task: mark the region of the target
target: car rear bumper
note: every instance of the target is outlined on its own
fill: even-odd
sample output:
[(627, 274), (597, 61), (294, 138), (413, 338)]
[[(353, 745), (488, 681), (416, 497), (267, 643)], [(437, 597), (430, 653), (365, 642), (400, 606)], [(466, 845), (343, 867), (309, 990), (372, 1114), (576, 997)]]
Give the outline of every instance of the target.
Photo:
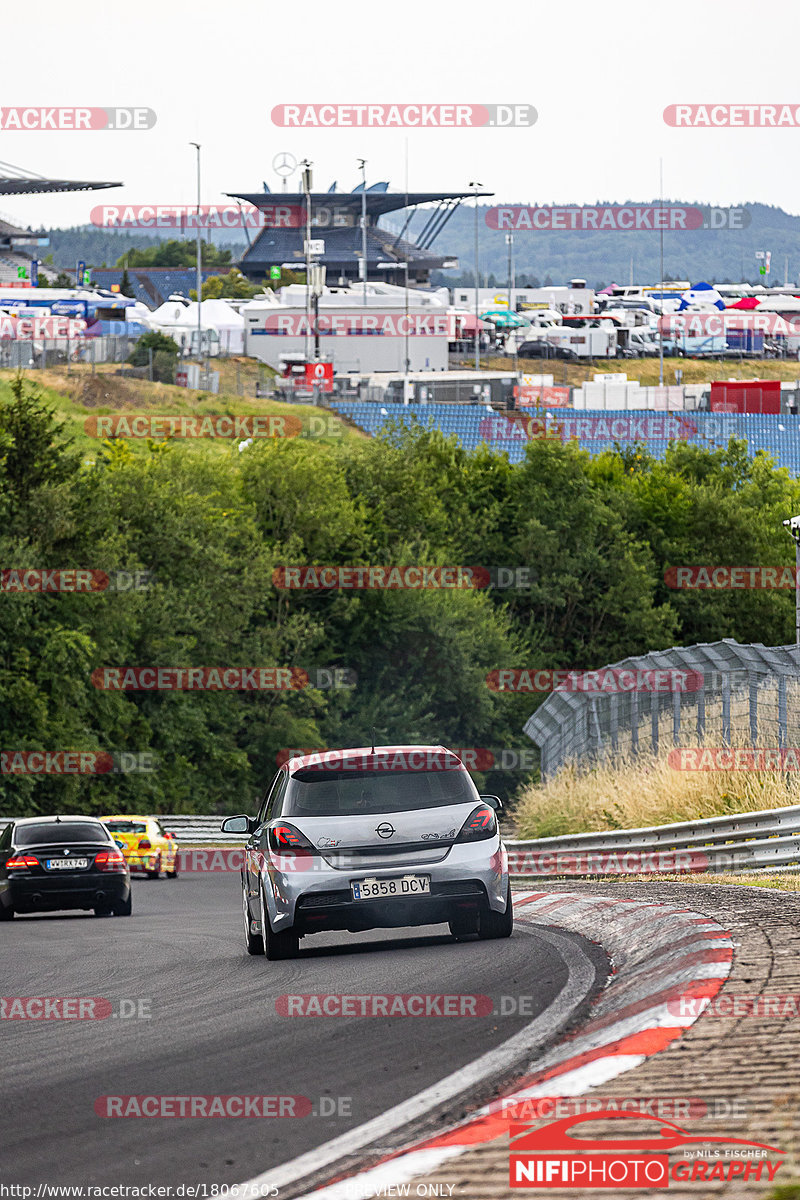
[[(497, 837), (483, 841), (453, 845), (441, 861), (357, 870), (342, 870), (331, 867), (322, 859), (316, 860), (312, 871), (288, 872), (276, 870), (274, 862), (260, 872), (275, 932), (297, 926), (299, 932), (330, 929), (360, 929), (441, 923), (482, 910), (505, 911), (508, 881), (506, 849)], [(398, 879), (411, 874), (430, 877), (430, 893), (369, 900), (353, 900), (350, 883), (367, 878)]]
[(128, 875), (96, 872), (81, 873), (68, 878), (45, 875), (22, 878), (10, 878), (1, 902), (9, 903), (19, 913), (68, 909), (90, 909), (96, 906), (127, 900), (130, 895), (130, 881)]
[(311, 892), (299, 898), (295, 908), (294, 927), (300, 932), (309, 933), (325, 930), (345, 929), (355, 932), (372, 928), (394, 928), (443, 923), (458, 917), (471, 917), (489, 909), (488, 898), (483, 884), (477, 880), (466, 880), (448, 885), (437, 884), (432, 881), (430, 894), (364, 901), (355, 901), (349, 888), (331, 892)]

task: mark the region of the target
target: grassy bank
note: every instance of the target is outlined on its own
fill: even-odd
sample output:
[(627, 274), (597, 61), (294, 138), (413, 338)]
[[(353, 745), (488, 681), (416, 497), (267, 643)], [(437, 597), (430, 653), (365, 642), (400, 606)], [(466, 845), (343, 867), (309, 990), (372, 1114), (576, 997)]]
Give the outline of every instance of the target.
[[(104, 415), (197, 416), (220, 414), (231, 416), (266, 416), (292, 418), (286, 427), (295, 430), (299, 419), (302, 429), (298, 435), (326, 441), (360, 440), (368, 436), (334, 412), (308, 405), (290, 404), (235, 394), (233, 378), (230, 383), (231, 390), (216, 394), (118, 375), (113, 365), (103, 363), (103, 368), (92, 373), (90, 366), (75, 366), (23, 372), (24, 379), (41, 389), (43, 397), (56, 411), (66, 430), (90, 461), (101, 442), (92, 432), (91, 418)], [(186, 445), (196, 447), (200, 453), (226, 453), (238, 444), (238, 438), (203, 438), (186, 439)], [(18, 372), (0, 369), (0, 397), (8, 399), (10, 382)], [(125, 438), (126, 443), (134, 454), (147, 452), (147, 438)]]
[(568, 765), (545, 783), (532, 786), (522, 793), (513, 812), (518, 838), (525, 839), (595, 831), (637, 828), (800, 804), (800, 779), (796, 775), (745, 770), (678, 770), (669, 765), (666, 753), (655, 757), (624, 759), (582, 770)]

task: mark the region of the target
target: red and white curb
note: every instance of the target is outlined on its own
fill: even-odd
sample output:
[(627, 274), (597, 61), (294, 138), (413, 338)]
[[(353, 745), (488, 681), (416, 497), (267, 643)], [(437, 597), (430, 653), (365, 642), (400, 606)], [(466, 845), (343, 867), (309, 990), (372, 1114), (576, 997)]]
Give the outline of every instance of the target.
[[(472, 1116), (440, 1134), (399, 1149), (367, 1169), (352, 1172), (300, 1198), (306, 1200), (361, 1200), (422, 1176), (475, 1147), (508, 1135), (508, 1109), (540, 1096), (577, 1096), (635, 1067), (680, 1037), (721, 988), (732, 966), (733, 944), (729, 933), (711, 919), (688, 910), (662, 905), (569, 893), (517, 892), (515, 898), (516, 921), (574, 931), (603, 945), (615, 964), (615, 974), (593, 1007), (589, 1022), (537, 1061), (535, 1070), (516, 1083), (514, 1090), (475, 1111)], [(692, 998), (688, 1013), (677, 1015), (681, 999)]]

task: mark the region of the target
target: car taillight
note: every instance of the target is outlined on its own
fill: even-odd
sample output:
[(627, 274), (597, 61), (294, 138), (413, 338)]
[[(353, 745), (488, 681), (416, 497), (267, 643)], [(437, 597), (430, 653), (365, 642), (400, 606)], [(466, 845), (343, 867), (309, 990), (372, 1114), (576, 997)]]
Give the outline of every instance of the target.
[(7, 870), (25, 870), (33, 867), (40, 866), (39, 860), (35, 856), (29, 855), (21, 855), (8, 859), (6, 863)]
[(98, 870), (106, 872), (123, 872), (127, 869), (124, 857), (120, 851), (102, 851), (97, 854), (94, 861), (94, 865)]
[(487, 805), (481, 805), (474, 809), (463, 825), (455, 842), (461, 843), (492, 838), (497, 832), (497, 822), (494, 810)]
[(144, 839), (140, 839), (138, 843), (138, 849), (143, 850), (148, 850), (152, 848), (151, 841), (146, 838)]
[(271, 827), (268, 836), (269, 848), (281, 854), (296, 852), (315, 853), (314, 848), (299, 830), (287, 823), (281, 823)]

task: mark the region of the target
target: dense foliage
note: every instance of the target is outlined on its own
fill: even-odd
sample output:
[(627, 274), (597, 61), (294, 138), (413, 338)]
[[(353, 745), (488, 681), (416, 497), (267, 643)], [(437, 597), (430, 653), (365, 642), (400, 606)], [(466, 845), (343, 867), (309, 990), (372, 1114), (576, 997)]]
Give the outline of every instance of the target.
[[(713, 453), (678, 443), (661, 463), (634, 449), (592, 458), (573, 446), (535, 441), (520, 466), (487, 449), (468, 454), (452, 439), (427, 428), (338, 444), (311, 439), (258, 442), (225, 455), (206, 455), (197, 446), (153, 444), (149, 455), (133, 455), (123, 443), (108, 443), (92, 464), (83, 463), (34, 389), (20, 381), (0, 389), (0, 561), (4, 568), (90, 568), (152, 571), (149, 587), (91, 594), (0, 592), (0, 749), (147, 751), (158, 758), (157, 771), (102, 776), (0, 776), (0, 813), (65, 810), (230, 811), (248, 809), (275, 769), (276, 756), (283, 748), (364, 744), (374, 727), (378, 740), (495, 747), (527, 744), (520, 730), (537, 698), (494, 693), (485, 684), (488, 671), (509, 666), (592, 668), (649, 649), (726, 637), (777, 644), (793, 638), (792, 592), (674, 592), (662, 580), (668, 564), (790, 564), (794, 553), (780, 521), (797, 509), (798, 486), (760, 454), (750, 461), (741, 443)], [(271, 582), (277, 564), (477, 564), (531, 568), (532, 586), (521, 591), (284, 591)], [(359, 680), (355, 689), (309, 688), (289, 692), (105, 691), (92, 685), (95, 668), (125, 666), (350, 668)], [(481, 780), (490, 790), (514, 791), (520, 775)]]

